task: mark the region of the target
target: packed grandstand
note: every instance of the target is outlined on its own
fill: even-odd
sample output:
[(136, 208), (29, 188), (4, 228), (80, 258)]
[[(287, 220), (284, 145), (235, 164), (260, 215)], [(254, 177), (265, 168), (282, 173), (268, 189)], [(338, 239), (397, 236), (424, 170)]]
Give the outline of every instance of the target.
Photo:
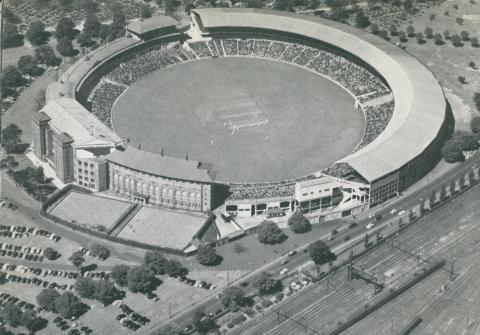
[[(290, 63), (329, 78), (345, 88), (356, 97), (365, 114), (366, 126), (363, 138), (354, 150), (358, 150), (372, 142), (386, 127), (393, 113), (393, 98), (387, 86), (376, 76), (364, 68), (345, 58), (326, 51), (295, 43), (281, 41), (251, 38), (247, 39), (231, 39), (215, 39), (195, 41), (189, 41), (183, 44), (177, 42), (162, 44), (151, 50), (120, 63), (117, 67), (102, 77), (90, 94), (88, 99), (92, 105), (91, 109), (95, 116), (108, 126), (112, 128), (111, 115), (112, 107), (116, 100), (129, 86), (150, 73), (175, 64), (207, 57), (257, 57)], [(340, 176), (337, 171), (334, 176)]]

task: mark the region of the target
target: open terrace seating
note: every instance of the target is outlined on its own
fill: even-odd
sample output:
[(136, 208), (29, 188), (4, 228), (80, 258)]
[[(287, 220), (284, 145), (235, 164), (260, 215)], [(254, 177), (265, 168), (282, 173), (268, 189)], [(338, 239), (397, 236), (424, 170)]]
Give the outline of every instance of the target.
[(285, 50), (287, 48), (288, 44), (283, 42), (275, 41), (274, 43), (273, 41), (266, 55), (266, 57), (272, 58), (275, 59), (280, 59), (280, 58), (282, 54)]
[(359, 149), (372, 142), (387, 126), (393, 114), (394, 104), (393, 102), (390, 102), (375, 106), (369, 106), (364, 108), (366, 119), (366, 127), (364, 135), (361, 142), (356, 149)]
[(223, 44), (226, 55), (228, 55), (233, 56), (238, 55), (238, 41), (235, 39), (225, 39), (224, 41), (223, 39)]
[(252, 55), (259, 57), (265, 57), (271, 44), (272, 44), (272, 41), (268, 40), (255, 39), (252, 52)]
[(253, 48), (254, 40), (250, 39), (245, 39), (247, 40), (239, 40), (238, 43), (238, 51), (239, 55), (247, 56), (252, 54)]
[(254, 185), (245, 184), (245, 185), (240, 184), (230, 187), (231, 194), (228, 199), (229, 200), (254, 199), (262, 199), (282, 197), (292, 197), (294, 193), (295, 183), (287, 184), (280, 184), (282, 183), (275, 184), (273, 183), (269, 185)]
[(296, 57), (302, 52), (304, 48), (302, 45), (294, 44), (290, 44), (287, 48), (282, 55), (281, 59), (285, 61), (292, 62), (293, 62)]
[(200, 58), (207, 57), (212, 57), (213, 55), (206, 41), (197, 41), (195, 42), (188, 42), (188, 45), (193, 52)]
[(331, 176), (337, 178), (345, 178), (356, 173), (354, 169), (347, 163), (334, 163), (325, 168), (321, 171), (323, 174)]

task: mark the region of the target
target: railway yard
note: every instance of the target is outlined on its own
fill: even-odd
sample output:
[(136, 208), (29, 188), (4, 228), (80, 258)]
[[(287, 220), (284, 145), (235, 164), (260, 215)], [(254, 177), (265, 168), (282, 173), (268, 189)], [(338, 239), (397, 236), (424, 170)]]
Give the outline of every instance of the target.
[(363, 270), (367, 278), (374, 278), (385, 287), (378, 293), (374, 293), (374, 285), (363, 279), (347, 280), (347, 270), (346, 266), (319, 282), (311, 285), (265, 312), (263, 317), (257, 317), (235, 329), (234, 334), (330, 334), (354, 316), (383, 299), (392, 292), (421, 274), (425, 269), (441, 261), (446, 262), (437, 270), (347, 329), (344, 334), (374, 333), (379, 334), (398, 334), (418, 315), (422, 320), (412, 333), (417, 334), (445, 334), (445, 328), (448, 334), (476, 334), (480, 321), (475, 318), (480, 308), (478, 296), (478, 275), (480, 271), (480, 262), (478, 257), (480, 250), (480, 228), (477, 223), (480, 218), (480, 190), (477, 186), (472, 188), (409, 227), (399, 234), (390, 238), (375, 248), (355, 259), (354, 266)]

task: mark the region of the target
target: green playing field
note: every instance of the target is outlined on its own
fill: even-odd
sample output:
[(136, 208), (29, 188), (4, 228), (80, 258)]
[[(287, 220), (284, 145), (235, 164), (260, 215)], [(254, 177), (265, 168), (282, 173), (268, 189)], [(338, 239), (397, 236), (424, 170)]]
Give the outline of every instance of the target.
[(123, 137), (129, 137), (132, 145), (142, 144), (142, 149), (158, 152), (163, 148), (166, 155), (184, 157), (187, 153), (191, 159), (212, 163), (217, 174), (215, 180), (240, 182), (253, 181), (269, 181), (294, 178), (309, 174), (350, 153), (362, 137), (365, 123), (362, 111), (354, 109), (354, 100), (347, 92), (326, 78), (295, 66), (270, 60), (236, 57), (201, 60), (177, 65), (156, 72), (134, 84), (118, 100), (113, 109), (113, 124), (116, 132)]

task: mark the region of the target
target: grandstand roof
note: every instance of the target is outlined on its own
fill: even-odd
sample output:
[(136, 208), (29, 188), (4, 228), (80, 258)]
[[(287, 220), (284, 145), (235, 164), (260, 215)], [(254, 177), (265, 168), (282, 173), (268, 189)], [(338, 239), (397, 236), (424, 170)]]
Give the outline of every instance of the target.
[(140, 35), (160, 29), (177, 25), (178, 23), (176, 20), (169, 16), (163, 15), (151, 16), (153, 17), (140, 20), (134, 21), (127, 25), (127, 30), (133, 33)]
[(75, 97), (75, 92), (76, 87), (80, 87), (79, 83), (84, 79), (87, 74), (101, 62), (109, 58), (114, 54), (127, 48), (135, 44), (140, 43), (137, 39), (125, 37), (122, 37), (106, 44), (98, 48), (77, 60), (73, 65), (68, 68), (62, 76), (61, 80), (63, 83), (62, 93), (73, 98)]
[(258, 28), (298, 34), (325, 42), (357, 56), (381, 74), (388, 83), (394, 95), (395, 105), (393, 116), (387, 127), (373, 142), (338, 162), (347, 162), (366, 179), (371, 182), (397, 170), (422, 153), (436, 137), (442, 127), (446, 114), (446, 102), (441, 88), (433, 74), (414, 57), (392, 44), (378, 37), (347, 25), (314, 17), (276, 11), (252, 9), (213, 8), (191, 10), (199, 15), (204, 29), (225, 27)]
[(80, 104), (75, 100), (65, 97), (49, 101), (38, 113), (44, 113), (50, 118), (49, 125), (55, 129), (57, 134), (66, 133), (75, 141), (75, 146), (79, 147), (114, 146), (122, 142), (120, 138)]
[(128, 168), (157, 176), (161, 176), (176, 179), (199, 182), (209, 183), (213, 182), (208, 170), (201, 168), (201, 163), (197, 161), (171, 157), (138, 149), (128, 145), (124, 150), (116, 150), (104, 157), (109, 161)]

